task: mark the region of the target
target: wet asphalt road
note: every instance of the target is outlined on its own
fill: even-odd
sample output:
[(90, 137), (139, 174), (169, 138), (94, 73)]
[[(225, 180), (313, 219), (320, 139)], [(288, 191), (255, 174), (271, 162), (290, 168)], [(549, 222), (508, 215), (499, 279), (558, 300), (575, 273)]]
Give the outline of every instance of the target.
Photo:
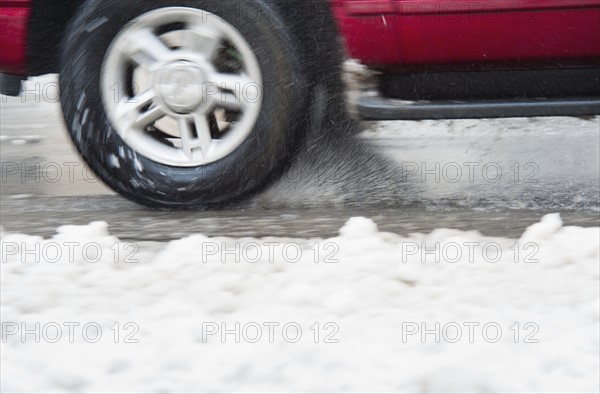
[[(101, 220), (109, 223), (111, 234), (127, 241), (166, 241), (178, 239), (198, 232), (208, 236), (251, 237), (327, 238), (338, 235), (338, 231), (351, 216), (364, 216), (373, 219), (378, 225), (380, 230), (405, 235), (416, 233), (427, 233), (438, 228), (450, 228), (468, 231), (475, 230), (489, 236), (519, 237), (528, 226), (539, 221), (542, 215), (549, 212), (524, 210), (494, 211), (452, 208), (431, 210), (419, 206), (396, 208), (357, 207), (320, 210), (316, 209), (294, 209), (290, 208), (262, 209), (251, 208), (210, 212), (157, 212), (135, 205), (115, 196), (92, 196), (88, 197), (54, 197), (2, 199), (2, 224), (7, 231), (47, 237), (52, 236), (58, 226), (66, 224), (87, 224), (93, 221)], [(561, 213), (565, 224), (584, 226), (600, 226), (597, 213), (571, 211)]]
[(486, 235), (518, 237), (526, 227), (547, 213), (560, 212), (567, 225), (600, 226), (600, 118), (561, 118), (505, 119), (373, 123), (355, 140), (326, 145), (315, 143), (301, 155), (297, 163), (281, 181), (247, 203), (219, 211), (161, 212), (138, 206), (115, 195), (94, 178), (81, 162), (67, 137), (58, 104), (52, 103), (51, 90), (46, 89), (46, 98), (32, 93), (26, 99), (0, 97), (0, 153), (2, 164), (0, 199), (1, 224), (6, 231), (51, 236), (57, 226), (103, 220), (109, 223), (111, 233), (123, 239), (160, 241), (176, 239), (194, 233), (218, 236), (243, 237), (247, 236), (324, 237), (334, 236), (347, 219), (353, 216), (365, 216), (375, 219), (381, 230), (405, 234), (430, 231), (440, 227), (479, 231)]

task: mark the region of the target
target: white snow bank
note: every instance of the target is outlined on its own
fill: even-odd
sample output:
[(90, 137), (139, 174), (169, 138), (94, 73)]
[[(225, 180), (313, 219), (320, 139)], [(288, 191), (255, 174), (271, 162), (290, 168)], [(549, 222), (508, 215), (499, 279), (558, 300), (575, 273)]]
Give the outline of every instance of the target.
[(228, 239), (196, 235), (164, 245), (127, 244), (109, 235), (106, 223), (62, 227), (52, 240), (2, 232), (1, 301), (2, 323), (1, 392), (117, 392), (140, 393), (169, 392), (396, 392), (424, 393), (445, 392), (599, 392), (599, 337), (599, 228), (563, 227), (559, 215), (551, 215), (529, 228), (519, 240), (485, 237), (478, 233), (443, 229), (407, 237), (378, 231), (376, 224), (365, 218), (352, 218), (340, 231), (340, 237), (329, 239)]

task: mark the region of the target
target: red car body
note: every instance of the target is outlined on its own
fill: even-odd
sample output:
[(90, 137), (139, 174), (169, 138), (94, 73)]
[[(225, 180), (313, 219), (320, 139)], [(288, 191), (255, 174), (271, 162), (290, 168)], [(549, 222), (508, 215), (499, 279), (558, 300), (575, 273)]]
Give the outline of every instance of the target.
[[(586, 65), (597, 65), (600, 57), (600, 0), (498, 0), (493, 2), (480, 0), (330, 0), (350, 56), (371, 67), (386, 70), (447, 70), (476, 68), (537, 67), (560, 67)], [(31, 0), (0, 0), (0, 71), (9, 74), (28, 75), (26, 51)]]
[(332, 0), (333, 9), (345, 38), (350, 55), (368, 66), (386, 69), (403, 69), (407, 70), (507, 67), (560, 67), (597, 64), (600, 57), (600, 0), (462, 0), (458, 1), (440, 0)]
[(0, 72), (11, 74), (23, 75), (27, 75), (26, 58), (27, 35), (28, 23), (31, 10), (31, 0), (0, 0)]

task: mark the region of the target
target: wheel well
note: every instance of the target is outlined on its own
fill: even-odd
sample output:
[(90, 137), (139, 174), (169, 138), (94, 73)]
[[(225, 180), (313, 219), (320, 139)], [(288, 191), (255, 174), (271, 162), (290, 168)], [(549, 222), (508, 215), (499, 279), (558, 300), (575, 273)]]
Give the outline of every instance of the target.
[(301, 52), (302, 66), (311, 83), (320, 86), (326, 98), (328, 109), (327, 116), (332, 117), (332, 121), (338, 121), (338, 116), (345, 120), (346, 111), (344, 98), (345, 86), (342, 80), (342, 69), (345, 56), (343, 40), (333, 13), (330, 0), (274, 0), (275, 5), (285, 24), (291, 26), (292, 36), (295, 41), (295, 45)]
[(32, 0), (32, 6), (28, 29), (27, 62), (28, 72), (31, 76), (58, 72), (58, 58), (60, 51), (60, 44), (64, 33), (70, 20), (74, 16), (77, 9), (85, 0), (55, 0), (51, 1), (43, 0)]

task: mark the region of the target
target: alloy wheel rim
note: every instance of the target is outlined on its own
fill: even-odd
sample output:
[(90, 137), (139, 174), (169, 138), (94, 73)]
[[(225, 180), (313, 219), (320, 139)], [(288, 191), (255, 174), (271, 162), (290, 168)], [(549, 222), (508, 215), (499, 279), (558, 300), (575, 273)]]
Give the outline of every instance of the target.
[(246, 140), (254, 128), (261, 110), (263, 87), (260, 66), (250, 45), (236, 28), (215, 14), (187, 7), (167, 7), (148, 12), (126, 25), (113, 40), (104, 58), (101, 75), (102, 99), (108, 118), (123, 141), (137, 153), (161, 164), (180, 167), (194, 167), (217, 162), (232, 153)]

